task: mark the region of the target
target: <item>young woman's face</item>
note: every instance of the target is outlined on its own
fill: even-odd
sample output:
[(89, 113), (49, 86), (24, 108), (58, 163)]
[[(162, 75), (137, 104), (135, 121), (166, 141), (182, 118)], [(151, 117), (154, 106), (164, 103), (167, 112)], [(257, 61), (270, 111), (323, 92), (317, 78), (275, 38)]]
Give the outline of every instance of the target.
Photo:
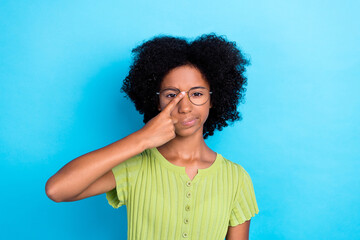
[[(175, 125), (175, 130), (177, 135), (185, 136), (200, 131), (201, 135), (203, 132), (203, 126), (209, 114), (209, 109), (211, 108), (210, 95), (205, 103), (201, 105), (196, 105), (191, 102), (187, 94), (180, 100), (180, 101), (170, 115), (179, 121)], [(193, 96), (192, 101), (196, 103), (201, 95), (202, 96), (201, 92), (207, 91), (211, 91), (209, 84), (202, 76), (198, 69), (189, 65), (185, 65), (172, 69), (163, 79), (160, 87), (160, 91), (170, 88), (173, 89), (178, 89), (181, 91), (188, 91), (193, 88), (198, 87), (203, 87), (195, 89), (190, 92)], [(174, 95), (169, 94), (167, 99), (162, 95), (159, 96), (159, 104), (158, 108), (160, 112), (163, 108), (164, 109)], [(201, 88), (206, 88), (205, 90)]]

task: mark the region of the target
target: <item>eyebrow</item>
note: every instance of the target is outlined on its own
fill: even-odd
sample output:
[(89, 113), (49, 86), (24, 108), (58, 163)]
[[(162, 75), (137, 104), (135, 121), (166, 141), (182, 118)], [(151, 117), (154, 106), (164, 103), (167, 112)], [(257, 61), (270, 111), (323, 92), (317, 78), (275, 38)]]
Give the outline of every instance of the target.
[[(176, 90), (180, 91), (180, 89), (173, 87), (167, 87), (161, 90)], [(198, 86), (190, 88), (190, 91), (192, 89), (196, 89), (200, 88), (203, 89), (207, 89), (205, 87), (201, 86)]]

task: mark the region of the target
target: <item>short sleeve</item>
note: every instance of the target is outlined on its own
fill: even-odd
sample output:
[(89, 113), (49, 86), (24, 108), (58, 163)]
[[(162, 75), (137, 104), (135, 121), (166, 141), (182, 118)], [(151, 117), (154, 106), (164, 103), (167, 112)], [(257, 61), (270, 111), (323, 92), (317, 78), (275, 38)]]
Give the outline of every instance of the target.
[(240, 166), (240, 175), (241, 183), (238, 188), (232, 208), (229, 221), (229, 226), (235, 226), (244, 222), (255, 216), (259, 211), (256, 200), (253, 185), (250, 177), (248, 173)]
[(110, 205), (114, 208), (118, 208), (122, 206), (122, 205), (126, 205), (128, 201), (129, 193), (138, 175), (142, 165), (143, 159), (143, 152), (129, 159), (112, 168), (112, 171), (115, 178), (116, 183), (116, 187), (110, 191), (106, 192), (106, 197)]

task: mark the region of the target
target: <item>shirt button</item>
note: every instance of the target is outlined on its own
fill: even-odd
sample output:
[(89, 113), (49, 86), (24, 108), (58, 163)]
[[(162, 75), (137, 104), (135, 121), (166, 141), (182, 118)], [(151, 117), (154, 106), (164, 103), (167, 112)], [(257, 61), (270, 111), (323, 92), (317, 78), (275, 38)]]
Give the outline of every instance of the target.
[(189, 198), (191, 197), (191, 192), (188, 192), (186, 196)]
[(191, 186), (191, 182), (189, 181), (185, 184), (189, 187)]
[(186, 211), (190, 211), (190, 206), (188, 205), (186, 205), (185, 209)]
[(188, 234), (187, 233), (183, 233), (183, 237), (186, 238), (188, 237)]
[(186, 224), (190, 221), (186, 218), (184, 220), (185, 225)]

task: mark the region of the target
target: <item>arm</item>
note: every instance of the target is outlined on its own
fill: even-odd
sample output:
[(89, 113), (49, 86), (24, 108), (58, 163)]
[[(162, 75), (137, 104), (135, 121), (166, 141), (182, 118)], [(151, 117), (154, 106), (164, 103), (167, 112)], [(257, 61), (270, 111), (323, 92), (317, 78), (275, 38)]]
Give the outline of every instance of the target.
[(229, 226), (228, 229), (228, 231), (226, 236), (226, 240), (248, 240), (249, 238), (249, 232), (250, 224), (250, 220), (248, 220), (243, 223), (232, 227), (233, 226)]
[(77, 201), (86, 198), (105, 193), (115, 188), (116, 187), (116, 183), (115, 178), (111, 170), (110, 171), (106, 173), (106, 174), (99, 178), (88, 187), (82, 192), (76, 196), (68, 199), (63, 202), (66, 202)]
[(156, 116), (146, 123), (144, 127), (137, 131), (118, 141), (97, 150), (88, 153), (76, 158), (67, 164), (48, 180), (45, 187), (46, 194), (51, 199), (56, 202), (73, 201), (100, 194), (115, 188), (115, 179), (112, 173), (112, 168), (149, 148), (160, 146), (172, 139), (176, 137), (174, 124), (177, 120), (172, 118), (171, 113), (184, 95), (183, 93), (178, 95)]
[(47, 181), (45, 188), (47, 196), (51, 199), (56, 202), (73, 201), (87, 197), (100, 194), (109, 191), (115, 187), (115, 180), (113, 175), (111, 169), (122, 162), (140, 153), (147, 148), (146, 146), (142, 139), (143, 139), (141, 131), (137, 131), (120, 140), (97, 150), (85, 154), (71, 161), (63, 167)]

